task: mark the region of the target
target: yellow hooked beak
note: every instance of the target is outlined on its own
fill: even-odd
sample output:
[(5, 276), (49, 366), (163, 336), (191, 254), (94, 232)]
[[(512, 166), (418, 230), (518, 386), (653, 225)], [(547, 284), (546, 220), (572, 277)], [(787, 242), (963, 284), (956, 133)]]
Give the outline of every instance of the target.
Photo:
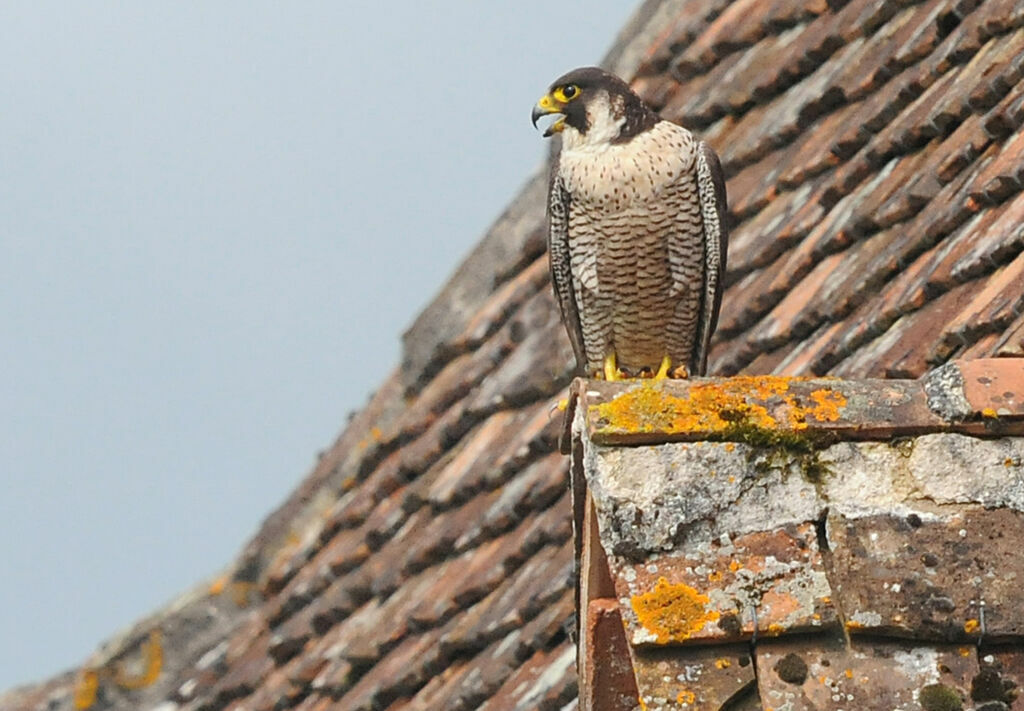
[[(563, 105), (549, 94), (541, 98), (534, 107), (531, 116), (532, 124), (537, 128), (537, 121), (544, 116), (554, 114), (563, 114)], [(553, 123), (544, 131), (543, 136), (548, 137), (563, 130), (565, 120), (564, 115)]]

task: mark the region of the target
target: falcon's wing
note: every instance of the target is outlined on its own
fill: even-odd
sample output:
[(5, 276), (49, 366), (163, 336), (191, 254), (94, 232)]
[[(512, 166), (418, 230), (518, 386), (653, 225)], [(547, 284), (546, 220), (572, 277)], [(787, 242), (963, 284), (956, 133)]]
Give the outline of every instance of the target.
[(709, 349), (709, 342), (717, 324), (726, 266), (728, 241), (727, 204), (724, 175), (718, 156), (708, 144), (702, 141), (698, 145), (696, 165), (697, 169), (697, 181), (701, 212), (704, 228), (704, 281), (696, 344), (695, 360), (698, 375), (705, 374)]
[(558, 302), (562, 318), (569, 336), (577, 364), (577, 371), (581, 374), (585, 374), (587, 362), (583, 345), (583, 338), (578, 309), (573, 287), (568, 230), (569, 224), (570, 196), (557, 172), (557, 162), (555, 162), (551, 174), (548, 199), (548, 245), (551, 279)]

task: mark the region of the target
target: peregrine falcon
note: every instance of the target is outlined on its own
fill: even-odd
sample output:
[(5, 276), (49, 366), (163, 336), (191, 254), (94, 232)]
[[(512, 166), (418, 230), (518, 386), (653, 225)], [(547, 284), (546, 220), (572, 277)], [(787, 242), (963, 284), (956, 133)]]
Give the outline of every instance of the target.
[(727, 250), (726, 197), (722, 170), (716, 153), (684, 128), (659, 117), (621, 79), (595, 67), (572, 70), (554, 82), (532, 111), (533, 124), (548, 113), (561, 115), (543, 134), (562, 134), (561, 151), (551, 171), (548, 202), (548, 242), (552, 282), (576, 358), (579, 374), (612, 380), (625, 376), (683, 377), (705, 374), (709, 341), (717, 322)]

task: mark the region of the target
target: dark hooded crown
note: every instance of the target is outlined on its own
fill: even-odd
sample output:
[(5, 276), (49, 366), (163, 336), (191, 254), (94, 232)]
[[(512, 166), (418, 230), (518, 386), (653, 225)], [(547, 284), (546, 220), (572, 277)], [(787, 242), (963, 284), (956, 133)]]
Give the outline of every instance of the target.
[(590, 101), (603, 89), (617, 106), (614, 99), (621, 98), (621, 103), (616, 108), (626, 119), (615, 142), (624, 142), (650, 128), (660, 120), (657, 114), (640, 99), (622, 79), (597, 67), (585, 67), (572, 70), (560, 77), (551, 84), (550, 91), (573, 84), (580, 92), (579, 100), (569, 102), (563, 109), (566, 123), (585, 135), (588, 129), (587, 108)]

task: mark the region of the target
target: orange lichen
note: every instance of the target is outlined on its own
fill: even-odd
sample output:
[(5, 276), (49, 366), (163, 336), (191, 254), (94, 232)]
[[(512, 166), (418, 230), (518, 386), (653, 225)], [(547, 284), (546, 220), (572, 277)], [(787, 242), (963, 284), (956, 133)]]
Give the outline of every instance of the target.
[(125, 689), (137, 689), (146, 687), (155, 682), (159, 675), (163, 664), (163, 654), (161, 632), (157, 628), (150, 632), (149, 638), (142, 643), (142, 651), (144, 667), (141, 673), (135, 674), (124, 671), (123, 667), (118, 667), (114, 673), (114, 680), (116, 684)]
[(223, 593), (226, 587), (228, 580), (228, 576), (222, 575), (215, 579), (209, 586), (208, 591), (211, 596), (217, 596)]
[(731, 667), (731, 661), (727, 658), (722, 657), (715, 660), (714, 664), (717, 669), (725, 669)]
[[(797, 431), (806, 429), (809, 418), (819, 422), (835, 422), (841, 417), (841, 409), (848, 403), (844, 395), (833, 389), (821, 388), (810, 393), (813, 404), (803, 405), (790, 391), (791, 382), (806, 379), (777, 376), (737, 376), (724, 381), (692, 383), (683, 397), (670, 394), (662, 381), (644, 381), (607, 402), (590, 406), (605, 432), (636, 433), (650, 432), (726, 434), (737, 427)], [(784, 417), (781, 423), (776, 416)]]
[(709, 598), (688, 585), (680, 583), (671, 583), (662, 576), (652, 591), (631, 597), (631, 604), (639, 623), (645, 630), (653, 635), (659, 644), (684, 641), (700, 630), (709, 622), (717, 621), (720, 614), (716, 611), (707, 609)]
[(96, 702), (99, 679), (99, 675), (96, 671), (88, 669), (83, 669), (76, 680), (75, 686), (73, 692), (73, 700), (74, 708), (80, 710), (89, 708)]
[(741, 564), (735, 560), (730, 560), (729, 567), (730, 571), (735, 572), (741, 568)]
[(971, 648), (967, 647), (960, 647), (958, 650), (959, 655), (962, 657), (966, 657), (970, 656), (971, 652)]
[(250, 594), (254, 592), (258, 595), (259, 591), (256, 583), (244, 581), (236, 581), (231, 584), (232, 599), (237, 607), (243, 607), (248, 606)]
[(983, 417), (992, 419), (994, 418), (998, 418), (998, 414), (996, 410), (990, 407), (989, 408), (985, 408), (981, 410), (981, 414)]
[(713, 571), (707, 575), (709, 582), (720, 582), (723, 577), (723, 573), (720, 571)]
[(852, 669), (845, 669), (844, 674), (848, 679), (852, 679), (853, 677), (853, 673)]
[(695, 703), (696, 696), (694, 692), (683, 689), (677, 695), (676, 702), (681, 705), (689, 705)]
[(966, 621), (963, 626), (965, 633), (970, 634), (974, 632), (979, 628), (980, 624), (979, 620), (971, 618)]
[(817, 389), (810, 394), (815, 403), (815, 407), (809, 409), (807, 412), (820, 422), (836, 422), (840, 417), (840, 408), (846, 407), (847, 399), (842, 394), (834, 390), (824, 389)]

